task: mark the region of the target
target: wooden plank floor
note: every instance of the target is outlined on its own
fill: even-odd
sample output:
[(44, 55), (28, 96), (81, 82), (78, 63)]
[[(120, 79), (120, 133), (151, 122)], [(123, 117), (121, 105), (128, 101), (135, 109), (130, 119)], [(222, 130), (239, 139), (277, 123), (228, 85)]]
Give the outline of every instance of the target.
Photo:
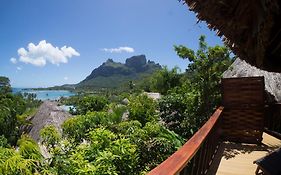
[(262, 157), (266, 155), (276, 149), (281, 147), (281, 140), (275, 138), (263, 132), (263, 138), (262, 145), (258, 146), (253, 144), (246, 144), (226, 142), (222, 143), (219, 149), (211, 168), (210, 167), (209, 175), (254, 175), (257, 166), (253, 162), (253, 161)]

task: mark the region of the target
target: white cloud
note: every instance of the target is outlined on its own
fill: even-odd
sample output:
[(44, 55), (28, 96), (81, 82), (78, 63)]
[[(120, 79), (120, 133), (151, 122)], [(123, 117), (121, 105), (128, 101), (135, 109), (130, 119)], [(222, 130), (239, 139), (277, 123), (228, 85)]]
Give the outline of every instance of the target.
[(71, 47), (64, 46), (60, 48), (56, 47), (54, 47), (51, 43), (47, 43), (45, 40), (41, 40), (38, 45), (31, 43), (28, 44), (27, 49), (23, 48), (18, 49), (19, 61), (23, 62), (27, 64), (31, 64), (37, 66), (45, 66), (49, 61), (49, 63), (58, 65), (61, 63), (67, 63), (69, 58), (73, 56), (80, 56), (80, 55), (76, 50)]
[(11, 58), (10, 61), (14, 64), (18, 63), (17, 62), (17, 59), (15, 58)]
[(68, 77), (64, 77), (64, 80), (68, 80), (69, 78)]
[(23, 69), (21, 67), (17, 67), (17, 70), (21, 71)]
[(102, 50), (106, 52), (115, 53), (123, 53), (121, 52), (133, 53), (135, 51), (134, 48), (128, 47), (119, 47), (117, 48), (103, 48)]

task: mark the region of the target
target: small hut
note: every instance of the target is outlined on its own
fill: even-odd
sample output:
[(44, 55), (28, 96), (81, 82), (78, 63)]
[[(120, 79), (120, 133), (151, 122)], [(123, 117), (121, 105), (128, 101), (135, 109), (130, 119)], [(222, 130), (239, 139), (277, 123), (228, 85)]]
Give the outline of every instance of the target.
[(30, 128), (28, 133), (35, 141), (39, 142), (41, 141), (40, 136), (40, 130), (46, 126), (49, 125), (54, 125), (61, 134), (62, 130), (61, 126), (65, 120), (71, 117), (71, 114), (70, 114), (62, 109), (63, 108), (59, 107), (57, 102), (49, 101), (44, 101), (42, 105), (39, 108), (37, 112), (30, 120), (30, 121), (32, 124)]
[(263, 76), (265, 80), (265, 84), (266, 98), (267, 103), (281, 103), (281, 75), (280, 73), (268, 72), (257, 68), (253, 66), (238, 58), (233, 62), (233, 63), (228, 70), (224, 72), (223, 77), (224, 78), (244, 77), (254, 77)]

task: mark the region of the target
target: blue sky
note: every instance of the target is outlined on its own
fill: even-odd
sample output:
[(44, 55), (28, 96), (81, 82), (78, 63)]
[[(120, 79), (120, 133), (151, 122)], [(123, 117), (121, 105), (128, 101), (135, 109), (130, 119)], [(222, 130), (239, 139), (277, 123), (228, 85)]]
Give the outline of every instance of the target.
[(45, 87), (70, 83), (77, 83), (85, 78), (95, 68), (109, 58), (119, 62), (123, 62), (128, 58), (134, 55), (145, 54), (147, 58), (170, 68), (177, 66), (184, 70), (187, 66), (187, 60), (181, 60), (176, 54), (173, 49), (173, 45), (178, 44), (183, 44), (193, 49), (197, 49), (199, 36), (203, 34), (207, 36), (207, 41), (210, 45), (221, 44), (221, 39), (215, 35), (215, 32), (208, 29), (205, 23), (198, 23), (194, 13), (189, 11), (186, 5), (184, 5), (176, 0), (53, 0), (27, 0), (23, 1), (19, 0), (0, 0), (0, 75), (9, 77), (13, 87)]

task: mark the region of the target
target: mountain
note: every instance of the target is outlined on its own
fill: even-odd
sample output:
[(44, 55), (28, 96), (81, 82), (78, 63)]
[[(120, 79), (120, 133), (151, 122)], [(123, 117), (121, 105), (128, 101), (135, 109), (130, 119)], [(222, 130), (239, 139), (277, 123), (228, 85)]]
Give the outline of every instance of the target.
[(145, 55), (137, 55), (139, 56), (134, 56), (130, 58), (126, 59), (125, 63), (114, 62), (112, 59), (109, 59), (100, 66), (92, 71), (90, 75), (85, 78), (84, 80), (74, 86), (79, 89), (80, 88), (84, 89), (85, 88), (116, 88), (121, 86), (126, 83), (133, 80), (137, 80), (141, 78), (142, 77), (147, 76), (157, 70), (161, 69), (161, 66), (152, 61), (148, 60), (148, 62)]

